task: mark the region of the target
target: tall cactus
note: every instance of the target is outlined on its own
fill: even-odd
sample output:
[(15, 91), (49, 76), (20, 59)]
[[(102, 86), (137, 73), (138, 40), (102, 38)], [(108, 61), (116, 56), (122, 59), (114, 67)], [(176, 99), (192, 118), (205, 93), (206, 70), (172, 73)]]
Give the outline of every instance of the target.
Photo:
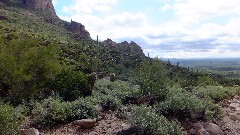
[(110, 75), (110, 81), (113, 82), (115, 81), (115, 75), (116, 74), (112, 73)]

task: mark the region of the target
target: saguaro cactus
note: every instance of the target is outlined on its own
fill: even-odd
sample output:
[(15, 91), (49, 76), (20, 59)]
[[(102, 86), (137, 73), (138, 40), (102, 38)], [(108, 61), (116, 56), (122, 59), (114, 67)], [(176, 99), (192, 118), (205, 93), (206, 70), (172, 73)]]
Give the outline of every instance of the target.
[(113, 82), (115, 81), (115, 75), (116, 74), (112, 73), (110, 75), (110, 81)]
[(88, 75), (88, 77), (90, 85), (90, 88), (91, 94), (94, 89), (94, 85), (97, 79), (97, 73), (96, 72), (92, 72), (92, 73)]

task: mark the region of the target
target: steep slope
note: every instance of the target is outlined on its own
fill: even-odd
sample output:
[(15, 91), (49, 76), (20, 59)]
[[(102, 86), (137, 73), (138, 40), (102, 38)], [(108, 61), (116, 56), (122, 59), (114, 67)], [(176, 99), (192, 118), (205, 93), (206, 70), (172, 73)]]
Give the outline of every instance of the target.
[(87, 73), (94, 71), (101, 73), (102, 77), (106, 76), (108, 73), (113, 72), (125, 78), (129, 75), (130, 70), (132, 69), (140, 62), (145, 58), (145, 56), (140, 46), (133, 42), (129, 43), (128, 42), (116, 43), (112, 41), (108, 40), (102, 42), (98, 42), (91, 39), (90, 34), (86, 29), (85, 31), (85, 26), (80, 23), (74, 21), (68, 22), (59, 19), (55, 12), (54, 8), (50, 0), (46, 0), (40, 1), (18, 0), (12, 1), (4, 0), (2, 6), (2, 7), (6, 7), (3, 12), (6, 12), (7, 16), (5, 20), (0, 22), (0, 27), (2, 32), (1, 37), (6, 37), (7, 34), (10, 39), (15, 36), (17, 37), (25, 35), (29, 35), (38, 37), (42, 37), (44, 40), (48, 40), (50, 42), (54, 42), (61, 47), (61, 58), (67, 65), (71, 65), (75, 70), (79, 70), (83, 71)]

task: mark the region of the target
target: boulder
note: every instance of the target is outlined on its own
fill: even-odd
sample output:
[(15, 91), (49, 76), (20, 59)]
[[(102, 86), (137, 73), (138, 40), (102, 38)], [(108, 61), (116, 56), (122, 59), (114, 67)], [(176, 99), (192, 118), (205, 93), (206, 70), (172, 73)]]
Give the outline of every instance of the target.
[(232, 110), (236, 110), (236, 107), (235, 106), (231, 106), (230, 104), (229, 108)]
[(81, 120), (77, 120), (73, 121), (73, 124), (76, 125), (80, 126), (82, 128), (86, 129), (90, 129), (94, 127), (95, 127), (96, 123), (97, 123), (96, 120), (97, 119), (83, 119)]
[(188, 132), (186, 131), (182, 131), (182, 135), (188, 135)]
[(220, 127), (217, 125), (213, 123), (209, 123), (206, 125), (207, 126), (203, 128), (210, 134), (208, 135), (224, 135), (224, 134)]
[(40, 134), (38, 130), (34, 128), (29, 128), (31, 129), (22, 130), (20, 134), (23, 135), (39, 135)]
[(196, 130), (193, 128), (192, 127), (189, 131), (190, 135), (195, 135), (196, 134)]
[(197, 131), (195, 135), (209, 135), (209, 134), (205, 129), (201, 129)]
[(233, 114), (231, 116), (230, 114), (230, 119), (234, 121), (240, 121), (240, 116)]
[(51, 11), (55, 12), (54, 6), (53, 5), (52, 0), (23, 0), (24, 4), (29, 8), (36, 10), (51, 10)]
[(198, 130), (196, 131), (203, 129), (203, 125), (202, 127), (201, 123), (197, 122), (199, 123), (194, 123), (193, 125), (194, 129)]

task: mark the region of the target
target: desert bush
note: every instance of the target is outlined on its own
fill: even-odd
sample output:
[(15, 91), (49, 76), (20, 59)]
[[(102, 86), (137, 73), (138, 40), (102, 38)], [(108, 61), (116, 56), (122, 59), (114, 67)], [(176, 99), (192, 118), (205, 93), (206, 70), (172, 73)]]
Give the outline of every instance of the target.
[[(46, 84), (50, 79), (54, 78), (56, 74), (60, 71), (61, 67), (57, 59), (57, 55), (56, 46), (51, 43), (46, 41), (42, 41), (37, 38), (31, 38), (29, 37), (25, 39), (16, 39), (8, 41), (7, 40), (4, 44), (0, 44), (0, 81), (7, 85), (9, 89), (4, 89), (5, 93), (9, 93), (12, 100), (18, 102), (24, 99), (32, 99), (44, 88)], [(8, 91), (11, 90), (11, 93)]]
[(117, 98), (111, 95), (103, 95), (103, 94), (99, 96), (99, 104), (106, 110), (110, 110), (114, 111), (121, 107), (122, 105), (121, 99), (120, 101), (118, 98)]
[(173, 87), (169, 89), (170, 93), (169, 91), (168, 98), (163, 102), (160, 103), (156, 106), (162, 115), (170, 117), (174, 116), (178, 118), (188, 118), (192, 117), (197, 119), (201, 119), (214, 120), (222, 118), (223, 114), (223, 113), (220, 106), (216, 104), (212, 103), (211, 99), (207, 94), (200, 91), (198, 93), (196, 88), (191, 92), (187, 92), (181, 88)]
[(120, 100), (124, 103), (130, 102), (129, 100), (137, 98), (140, 94), (141, 96), (141, 91), (139, 87), (140, 86), (130, 84), (130, 83), (118, 80), (114, 82), (111, 82), (108, 80), (101, 79), (96, 82), (96, 87), (98, 90), (99, 91), (95, 94), (99, 93), (107, 95), (111, 95), (116, 98)]
[(194, 95), (193, 95), (186, 93), (178, 92), (172, 95), (169, 95), (168, 99), (166, 101), (162, 102), (158, 105), (158, 109), (159, 108), (161, 113), (166, 116), (175, 116), (181, 118), (185, 118), (190, 116), (194, 114), (198, 116), (199, 117), (203, 117), (204, 115), (204, 107), (205, 107), (202, 100), (201, 100)]
[(46, 99), (41, 102), (37, 103), (32, 111), (34, 125), (49, 126), (51, 127), (56, 125), (65, 123), (70, 122), (75, 119), (92, 118), (96, 116), (97, 114), (93, 107), (83, 102), (78, 101), (70, 102), (64, 102), (60, 99), (59, 98), (55, 98), (49, 97), (51, 98)]
[(213, 85), (213, 86), (218, 84), (213, 80), (213, 79), (208, 76), (199, 76), (197, 80), (197, 84), (200, 86), (206, 86)]
[(136, 128), (136, 132), (139, 134), (146, 135), (178, 135), (182, 134), (181, 129), (178, 123), (169, 121), (168, 119), (161, 115), (159, 115), (155, 112), (153, 108), (144, 106), (134, 106), (132, 112), (132, 113), (129, 117), (129, 119), (134, 127)]
[(20, 108), (15, 108), (11, 106), (6, 104), (1, 104), (0, 102), (0, 134), (3, 135), (9, 135), (18, 134), (19, 132), (18, 130), (20, 125), (22, 124), (23, 120), (24, 117), (22, 113), (22, 109), (19, 107)]
[(70, 117), (70, 121), (71, 119), (73, 120), (80, 119), (93, 118), (97, 118), (98, 114), (98, 112), (95, 107), (94, 107), (92, 103), (88, 102), (85, 101), (87, 100), (81, 99), (77, 100), (76, 99), (73, 103), (72, 101), (72, 112)]
[(51, 82), (50, 82), (49, 86), (48, 86), (50, 90), (54, 90), (54, 92), (60, 94), (58, 95), (64, 99), (64, 100), (71, 101), (75, 100), (80, 97), (83, 96), (89, 95), (91, 93), (90, 86), (88, 81), (88, 77), (83, 73), (79, 71), (64, 70), (59, 74), (57, 75), (55, 79)]
[(141, 86), (142, 94), (147, 95), (156, 96), (162, 99), (166, 98), (168, 91), (165, 87), (165, 83), (167, 82), (166, 70), (163, 64), (160, 60), (156, 59), (152, 59), (154, 60), (145, 60), (139, 68), (136, 68), (132, 75), (131, 80), (132, 82), (140, 85)]
[(198, 97), (204, 99), (202, 98), (214, 100), (216, 102), (218, 102), (222, 100), (227, 99), (233, 96), (238, 94), (238, 90), (235, 88), (228, 87), (216, 86), (207, 86), (203, 87), (198, 87), (194, 88), (192, 93)]
[(204, 102), (205, 108), (205, 113), (204, 115), (206, 116), (204, 116), (206, 120), (217, 120), (221, 119), (224, 115), (223, 111), (220, 105), (212, 103), (211, 101), (206, 101)]

